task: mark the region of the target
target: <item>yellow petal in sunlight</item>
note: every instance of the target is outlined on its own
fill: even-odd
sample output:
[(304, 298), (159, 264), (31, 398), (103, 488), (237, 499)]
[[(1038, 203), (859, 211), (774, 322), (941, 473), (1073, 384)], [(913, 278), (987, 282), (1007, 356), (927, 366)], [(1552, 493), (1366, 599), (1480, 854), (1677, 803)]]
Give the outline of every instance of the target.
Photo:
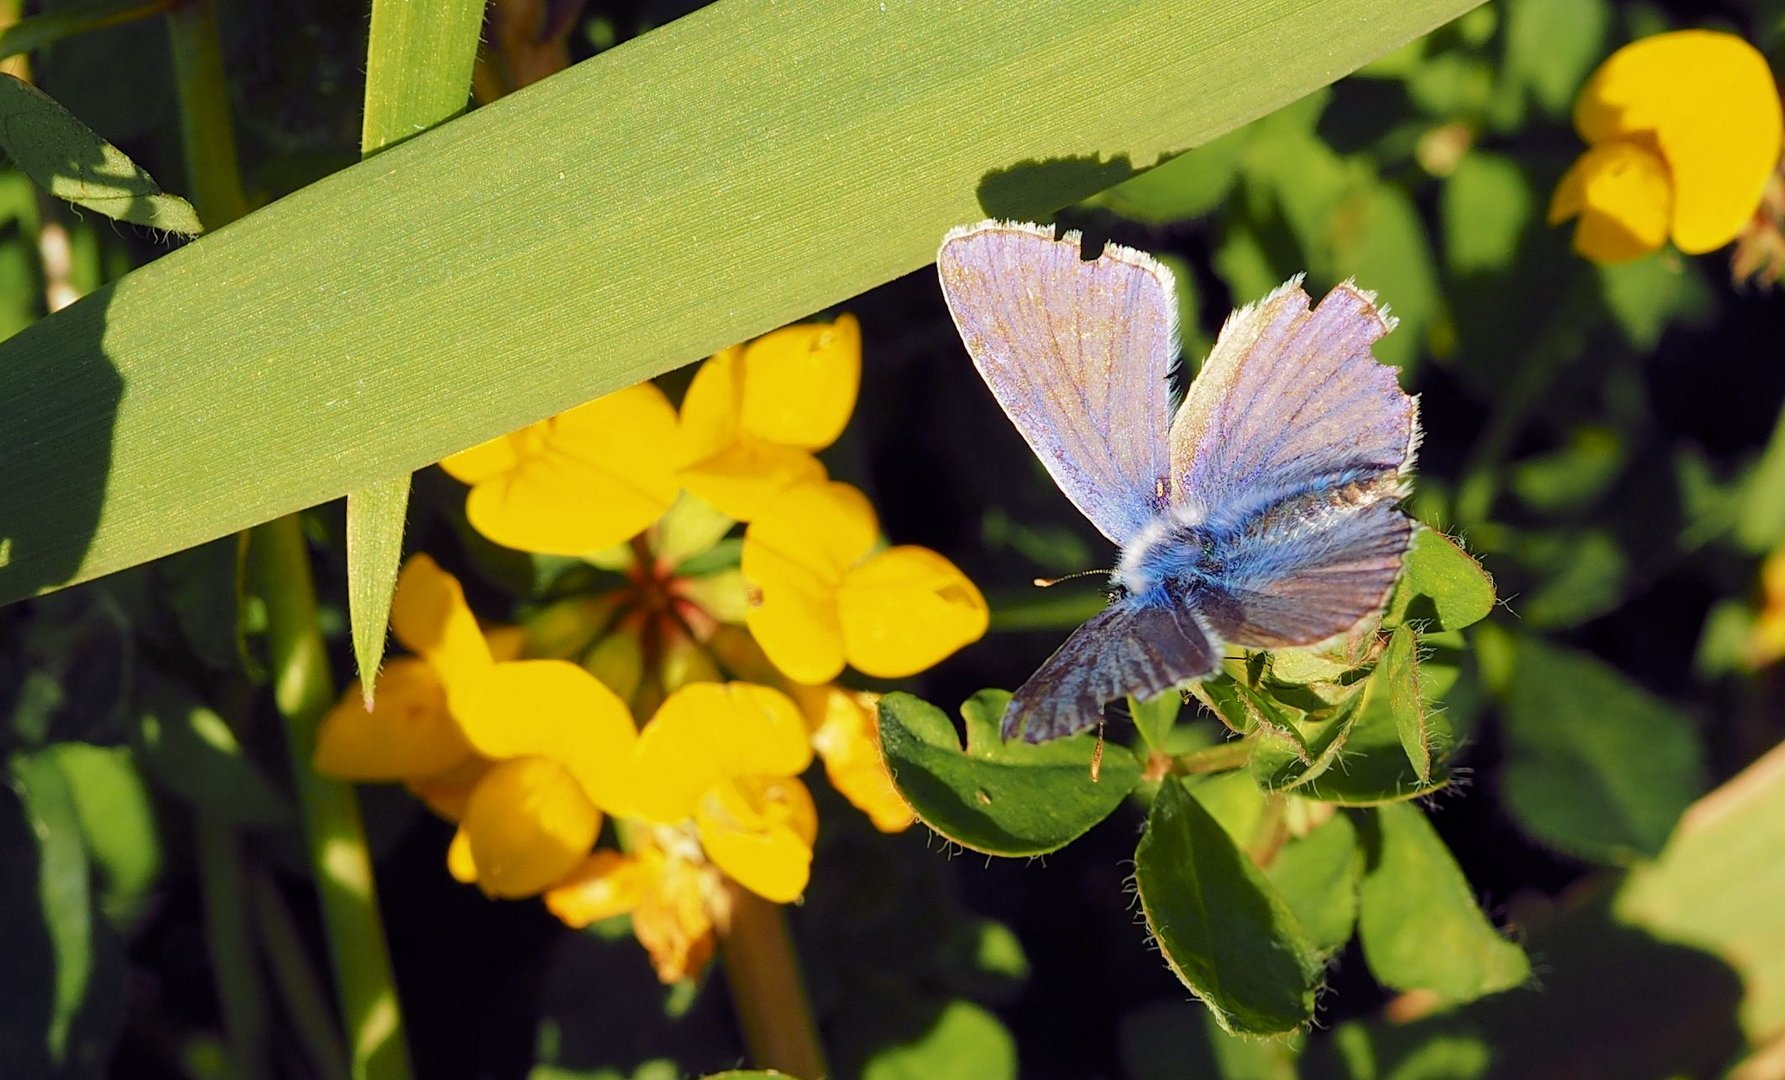
[(879, 553), (849, 573), (837, 596), (846, 655), (850, 664), (866, 674), (882, 678), (900, 678), (926, 669), (955, 651), (983, 636), (989, 624), (989, 609), (979, 590), (954, 564), (936, 552), (917, 546), (901, 546)]
[(641, 902), (652, 882), (651, 870), (644, 861), (611, 849), (600, 849), (591, 854), (560, 883), (543, 894), (548, 909), (569, 927), (580, 929), (599, 921), (630, 912)]
[(425, 554), (417, 554), (408, 561), (399, 578), (392, 606), (391, 621), (394, 634), (400, 642), (427, 662), (445, 685), (450, 696), (477, 683), (493, 665), (488, 645), (467, 603), (459, 582)]
[(520, 431), (493, 439), (445, 458), (440, 463), (443, 470), (462, 483), (473, 485), (516, 467), (519, 463), (522, 451), (543, 426), (542, 422)]
[(1672, 190), (1669, 232), (1677, 248), (1689, 254), (1708, 252), (1733, 240), (1752, 215), (1780, 158), (1782, 119), (1779, 92), (1763, 55), (1739, 36), (1714, 31), (1688, 30), (1649, 36), (1617, 50), (1591, 77), (1576, 102), (1575, 123), (1587, 143), (1603, 146), (1623, 141), (1647, 148), (1664, 162)]
[(318, 771), (343, 779), (366, 781), (395, 781), (432, 776), (448, 771), (474, 755), (471, 747), (448, 713), (445, 687), (427, 663), (417, 658), (399, 658), (386, 664), (380, 676), (380, 692), (370, 713), (365, 708), (356, 683), (322, 721), (313, 762)]
[(680, 481), (688, 490), (731, 518), (748, 522), (760, 515), (783, 491), (804, 483), (821, 483), (829, 477), (824, 466), (806, 450), (746, 438), (686, 466), (680, 472)]
[[(492, 897), (513, 898), (537, 894), (560, 881), (585, 858), (599, 831), (601, 815), (570, 771), (556, 762), (541, 757), (524, 757), (500, 763), (473, 790), (462, 826), (479, 888)], [(449, 849), (449, 870), (454, 863)]]
[(1565, 175), (1552, 200), (1550, 219), (1552, 224), (1579, 215), (1573, 246), (1583, 255), (1597, 263), (1612, 264), (1630, 261), (1658, 250), (1667, 240), (1673, 193), (1665, 162), (1650, 151), (1634, 143), (1616, 142), (1590, 148)]
[(587, 800), (611, 813), (624, 804), (630, 787), (629, 773), (636, 734), (626, 705), (594, 676), (574, 663), (557, 660), (529, 660), (496, 665), (478, 693), (455, 705), (455, 715), (472, 746), (482, 755), (495, 759), (541, 757), (557, 763), (580, 784)]
[(671, 694), (639, 734), (634, 769), (635, 786), (631, 813), (666, 825), (692, 817), (701, 796), (730, 777), (750, 775), (793, 776), (807, 768), (812, 754), (804, 718), (792, 700), (777, 690), (751, 684), (690, 683)]
[(861, 333), (855, 317), (846, 314), (829, 324), (803, 324), (781, 328), (747, 345), (742, 362), (741, 428), (752, 436), (774, 443), (814, 450), (829, 446), (841, 434), (854, 408), (861, 376)]
[(852, 567), (870, 551), (878, 536), (878, 522), (865, 495), (845, 483), (801, 485), (784, 493), (746, 529), (741, 558), (742, 573), (759, 598), (747, 616), (747, 624), (768, 657), (790, 678), (803, 683), (826, 683), (841, 671), (845, 661), (843, 627), (837, 608), (837, 595)]
[(478, 531), (496, 543), (525, 551), (574, 556), (610, 546), (642, 532), (671, 506), (679, 489), (675, 475), (676, 420), (674, 409), (654, 383), (641, 383), (572, 409), (531, 429), (513, 467), (476, 482), (466, 503), (467, 518)]
[(798, 778), (745, 777), (716, 786), (701, 801), (695, 818), (702, 847), (712, 862), (740, 885), (769, 900), (786, 904), (799, 898), (807, 885), (818, 818), (808, 790)]
[(835, 789), (866, 815), (878, 830), (892, 834), (905, 830), (916, 820), (914, 812), (895, 787), (881, 749), (876, 710), (871, 696), (833, 687), (819, 689), (821, 716), (811, 735), (812, 744), (824, 762), (827, 776)]

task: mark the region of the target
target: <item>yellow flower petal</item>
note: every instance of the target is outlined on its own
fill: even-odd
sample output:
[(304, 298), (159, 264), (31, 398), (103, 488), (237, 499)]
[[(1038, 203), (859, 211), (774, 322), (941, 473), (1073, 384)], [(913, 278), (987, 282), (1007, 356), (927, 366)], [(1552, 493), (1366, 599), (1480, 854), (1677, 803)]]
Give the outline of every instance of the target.
[(480, 681), (493, 664), (489, 648), (456, 578), (441, 569), (428, 555), (418, 553), (408, 561), (399, 577), (391, 613), (392, 630), (401, 643), (427, 661), (446, 686), (450, 697)]
[(1590, 144), (1637, 140), (1651, 144), (1668, 164), (1673, 186), (1671, 229), (1674, 244), (1686, 253), (1705, 253), (1733, 240), (1754, 211), (1780, 155), (1782, 122), (1779, 92), (1763, 56), (1743, 39), (1726, 33), (1690, 30), (1645, 37), (1616, 51), (1592, 76), (1576, 102), (1575, 125)]
[(455, 831), (447, 852), (447, 866), (450, 876), (462, 884), (474, 884), (477, 880), (477, 867), (472, 853), (470, 835), (461, 827)]
[(631, 813), (661, 823), (670, 824), (691, 817), (701, 796), (730, 777), (753, 775), (792, 776), (806, 769), (812, 754), (805, 721), (793, 701), (777, 690), (745, 683), (691, 683), (673, 692), (639, 734), (634, 767), (635, 787)]
[(772, 902), (787, 903), (799, 898), (809, 880), (812, 848), (817, 826), (816, 810), (808, 790), (797, 778), (758, 777), (742, 778), (716, 786), (700, 802), (696, 820), (703, 849), (714, 864), (742, 886)]
[(774, 664), (794, 681), (819, 684), (835, 677), (844, 667), (844, 632), (837, 609), (837, 593), (853, 565), (868, 553), (876, 541), (879, 527), (872, 508), (863, 494), (845, 483), (807, 484), (786, 491), (746, 529), (741, 558), (741, 572), (761, 597), (746, 619), (751, 631)]
[(740, 416), (742, 405), (741, 363), (743, 352), (742, 346), (731, 346), (714, 355), (697, 370), (684, 395), (678, 418), (680, 464), (687, 465), (710, 458), (737, 443), (741, 435)]
[(742, 362), (741, 427), (745, 432), (772, 443), (815, 450), (829, 446), (841, 434), (855, 405), (860, 380), (861, 342), (859, 323), (847, 313), (830, 324), (805, 324), (781, 328), (747, 345)]
[(439, 463), (450, 476), (470, 486), (516, 467), (520, 461), (523, 449), (543, 432), (544, 421), (519, 431), (493, 439), (447, 457)]
[(480, 533), (497, 543), (520, 550), (574, 556), (610, 546), (638, 534), (670, 508), (679, 489), (674, 472), (676, 425), (674, 409), (655, 384), (642, 383), (577, 407), (550, 420), (513, 467), (475, 484), (465, 506), (468, 519)]
[(800, 484), (824, 482), (828, 477), (824, 466), (806, 450), (746, 437), (684, 467), (679, 474), (682, 485), (728, 517), (741, 521), (753, 520), (772, 504), (781, 493)]
[(471, 794), (482, 779), (496, 763), (473, 753), (453, 768), (437, 775), (408, 779), (406, 785), (412, 794), (422, 800), (438, 816), (454, 822), (463, 820)]
[(386, 664), (379, 678), (380, 692), (370, 713), (365, 709), (357, 682), (322, 721), (313, 762), (318, 771), (343, 779), (366, 781), (393, 781), (430, 776), (447, 771), (472, 756), (473, 750), (447, 711), (446, 690), (428, 664), (417, 658), (400, 658)]
[(1573, 245), (1582, 255), (1598, 263), (1613, 264), (1633, 260), (1659, 249), (1667, 238), (1671, 211), (1672, 189), (1665, 163), (1650, 151), (1632, 142), (1614, 142), (1590, 148), (1564, 177), (1552, 201), (1550, 219), (1553, 223), (1578, 213), (1580, 217)]
[(544, 901), (548, 909), (569, 927), (580, 929), (596, 922), (632, 911), (644, 897), (652, 882), (651, 872), (642, 860), (609, 849), (602, 849), (594, 852), (561, 883), (544, 894)]
[(559, 764), (580, 783), (588, 800), (611, 813), (626, 803), (635, 731), (624, 702), (586, 670), (566, 661), (534, 660), (497, 664), (475, 694), (456, 707), (456, 717), (471, 744), (480, 754), (493, 759), (541, 757)]
[(710, 961), (716, 946), (712, 905), (723, 900), (723, 892), (711, 867), (694, 865), (646, 847), (639, 854), (652, 869), (654, 881), (632, 913), (634, 936), (647, 951), (662, 983), (673, 983), (700, 974)]
[(899, 678), (923, 670), (984, 635), (989, 622), (989, 608), (976, 586), (946, 558), (924, 547), (900, 546), (881, 552), (850, 572), (838, 596), (846, 656), (854, 667), (874, 677)]
[(915, 814), (894, 785), (881, 748), (876, 712), (870, 695), (855, 694), (837, 687), (822, 688), (822, 718), (812, 734), (812, 744), (824, 761), (826, 773), (833, 786), (868, 817), (880, 832), (900, 833), (914, 822)]
[(570, 771), (556, 762), (540, 757), (523, 757), (497, 764), (473, 791), (462, 826), (480, 889), (490, 896), (512, 898), (537, 894), (561, 880), (585, 858), (599, 831), (601, 815)]

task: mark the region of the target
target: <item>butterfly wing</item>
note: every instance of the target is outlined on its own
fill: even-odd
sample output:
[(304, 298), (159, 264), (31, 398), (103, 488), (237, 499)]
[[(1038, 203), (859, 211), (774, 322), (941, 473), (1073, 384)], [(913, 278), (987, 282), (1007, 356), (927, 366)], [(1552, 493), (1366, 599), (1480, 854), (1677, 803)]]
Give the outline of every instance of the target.
[(1130, 694), (1145, 698), (1214, 672), (1220, 658), (1191, 611), (1182, 605), (1141, 604), (1131, 599), (1117, 602), (1082, 625), (1014, 694), (1003, 719), (1002, 734), (1007, 740), (1019, 734), (1031, 743), (1066, 736), (1093, 726), (1100, 720), (1102, 705)]
[(1175, 354), (1176, 298), (1171, 271), (1142, 253), (1112, 245), (1094, 262), (1081, 259), (1077, 233), (1056, 238), (1044, 226), (989, 221), (950, 231), (938, 252), (938, 269), (946, 302), (974, 363), (1001, 406), (1064, 493), (1106, 535), (1120, 545), (1163, 510), (1168, 487), (1169, 363)]
[(1170, 435), (1176, 511), (1227, 537), (1218, 587), (1200, 602), (1214, 632), (1231, 643), (1263, 648), (1304, 645), (1341, 633), (1380, 608), (1397, 575), (1412, 534), (1412, 522), (1395, 509), (1419, 441), (1415, 401), (1400, 389), (1394, 369), (1375, 360), (1370, 346), (1394, 326), (1368, 295), (1348, 282), (1335, 288), (1314, 310), (1296, 279), (1230, 318), (1176, 418)]

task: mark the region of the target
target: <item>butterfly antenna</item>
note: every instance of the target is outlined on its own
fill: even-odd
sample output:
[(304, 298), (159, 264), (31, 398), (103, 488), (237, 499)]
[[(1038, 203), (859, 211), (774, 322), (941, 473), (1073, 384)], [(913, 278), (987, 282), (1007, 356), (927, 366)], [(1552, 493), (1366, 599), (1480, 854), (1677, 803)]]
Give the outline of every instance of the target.
[(1112, 571), (1101, 569), (1094, 569), (1078, 572), (1054, 578), (1033, 578), (1033, 584), (1038, 587), (1046, 588), (1070, 580), (1083, 577), (1102, 574), (1107, 575)]

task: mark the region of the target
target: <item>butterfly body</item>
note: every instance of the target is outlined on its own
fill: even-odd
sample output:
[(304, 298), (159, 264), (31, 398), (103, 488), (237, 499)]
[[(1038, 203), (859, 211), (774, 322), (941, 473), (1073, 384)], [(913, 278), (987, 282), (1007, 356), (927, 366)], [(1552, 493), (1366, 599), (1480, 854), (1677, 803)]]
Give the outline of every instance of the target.
[(1013, 697), (1003, 731), (1038, 742), (1096, 724), (1103, 704), (1129, 694), (1146, 698), (1213, 673), (1226, 646), (1273, 648), (1310, 645), (1340, 635), (1379, 611), (1398, 574), (1413, 526), (1399, 510), (1419, 437), (1414, 400), (1400, 390), (1393, 370), (1373, 360), (1369, 345), (1394, 325), (1369, 295), (1346, 282), (1313, 309), (1296, 279), (1231, 317), (1181, 406), (1171, 415), (1167, 375), (1175, 350), (1175, 292), (1169, 270), (1139, 252), (1111, 246), (1096, 261), (1080, 259), (1076, 233), (1057, 238), (1040, 226), (992, 221), (955, 230), (946, 237), (937, 261), (950, 311), (987, 385), (1066, 495), (1120, 548), (1111, 606), (1079, 628)]

